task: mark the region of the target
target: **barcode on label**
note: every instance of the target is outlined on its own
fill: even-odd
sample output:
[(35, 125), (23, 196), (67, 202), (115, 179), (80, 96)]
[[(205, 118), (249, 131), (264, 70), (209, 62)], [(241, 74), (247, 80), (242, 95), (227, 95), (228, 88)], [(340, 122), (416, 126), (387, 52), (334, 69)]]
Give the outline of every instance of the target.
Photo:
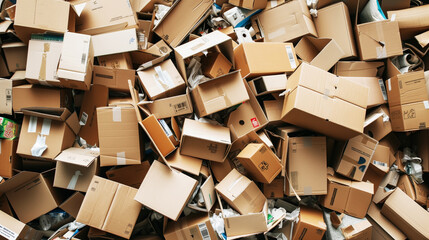
[(297, 67), (297, 66), (294, 56), (292, 49), (290, 46), (286, 46), (286, 49), (290, 64), (293, 69)]
[(6, 101), (12, 101), (12, 89), (6, 89)]
[(88, 118), (88, 114), (85, 112), (83, 112), (81, 117), (79, 123), (81, 126), (85, 126), (87, 122)]
[(204, 240), (211, 240), (207, 227), (205, 223), (201, 223), (203, 224), (199, 224), (198, 226), (203, 239)]
[(160, 119), (162, 120), (159, 120), (159, 122), (167, 136), (169, 137), (173, 135), (172, 131), (170, 129), (164, 119)]
[(383, 98), (386, 102), (387, 100), (387, 93), (384, 83), (382, 79), (379, 79), (379, 84), (382, 92)]
[(187, 102), (183, 102), (173, 105), (174, 109), (176, 113), (181, 111), (187, 108)]
[(9, 240), (14, 240), (18, 238), (18, 233), (16, 233), (4, 226), (0, 225), (0, 236), (1, 236)]
[(373, 159), (373, 163), (374, 165), (378, 165), (382, 166), (387, 167), (387, 164), (386, 163), (374, 160)]
[(85, 64), (86, 62), (86, 53), (83, 53), (81, 57), (81, 64)]

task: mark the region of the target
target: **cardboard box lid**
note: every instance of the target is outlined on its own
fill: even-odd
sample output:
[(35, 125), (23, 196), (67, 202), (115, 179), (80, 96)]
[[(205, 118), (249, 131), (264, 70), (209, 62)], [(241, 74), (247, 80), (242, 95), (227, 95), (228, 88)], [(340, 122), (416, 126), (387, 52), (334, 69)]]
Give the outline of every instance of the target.
[(189, 137), (211, 141), (225, 144), (230, 145), (231, 143), (230, 131), (229, 128), (224, 127), (207, 123), (201, 122), (191, 119), (185, 119), (182, 134), (182, 138)]
[(406, 239), (406, 236), (391, 222), (385, 217), (381, 214), (381, 208), (380, 208), (372, 202), (368, 210), (367, 215), (378, 225), (393, 239), (404, 240)]
[(54, 160), (72, 164), (82, 166), (88, 167), (96, 158), (100, 155), (99, 151), (98, 151), (87, 149), (73, 147), (65, 150), (60, 153)]
[(152, 209), (175, 221), (178, 219), (187, 202), (188, 202), (198, 182), (194, 179), (186, 175), (175, 170), (172, 170), (167, 166), (157, 161), (154, 161), (151, 166), (136, 195), (135, 200)]
[(77, 118), (76, 112), (71, 113), (67, 108), (58, 108), (36, 107), (30, 107), (28, 108), (23, 108), (21, 109), (24, 115), (34, 116), (37, 117), (59, 121), (65, 122), (72, 130), (75, 134), (79, 134), (80, 127), (79, 122)]
[(132, 187), (136, 188), (140, 187), (141, 183), (145, 177), (150, 167), (150, 163), (147, 161), (143, 161), (142, 164), (138, 165), (131, 165), (118, 168), (119, 167), (115, 167), (107, 171), (106, 170), (106, 174), (107, 178), (113, 181)]
[(160, 119), (172, 117), (182, 115), (189, 114), (193, 112), (193, 108), (190, 93), (187, 87), (186, 93), (170, 97), (154, 100), (156, 101), (142, 101), (138, 103), (138, 106), (143, 109), (144, 112), (146, 107), (150, 114), (154, 114)]

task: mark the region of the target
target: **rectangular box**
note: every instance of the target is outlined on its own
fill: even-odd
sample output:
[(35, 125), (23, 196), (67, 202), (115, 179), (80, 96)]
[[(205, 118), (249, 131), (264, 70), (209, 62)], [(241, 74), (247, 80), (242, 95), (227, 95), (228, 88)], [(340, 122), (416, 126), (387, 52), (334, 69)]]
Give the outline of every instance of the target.
[(409, 8), (393, 11), (388, 11), (387, 14), (389, 20), (394, 18), (398, 23), (401, 36), (402, 39), (405, 40), (409, 39), (422, 32), (428, 29), (429, 19), (428, 21), (429, 12), (428, 14), (429, 6), (420, 6), (417, 8)]
[(275, 92), (284, 91), (286, 88), (287, 79), (286, 74), (280, 74), (276, 75), (271, 75), (263, 76), (253, 79), (248, 82), (250, 89), (251, 89), (255, 96), (259, 96)]
[(429, 127), (429, 101), (428, 100), (406, 104), (395, 106), (389, 108), (390, 112), (390, 118), (392, 125), (393, 131), (400, 131), (398, 132), (411, 131), (425, 129)]
[(133, 29), (129, 29), (118, 31), (105, 33), (92, 36), (92, 41), (94, 49), (94, 55), (95, 57), (120, 53), (124, 52), (137, 51), (138, 49), (138, 44), (137, 40), (136, 29), (132, 28)]
[(368, 109), (387, 103), (388, 96), (387, 94), (386, 87), (385, 87), (383, 79), (376, 77), (341, 77), (354, 82), (363, 86), (366, 86), (369, 90), (368, 94), (368, 98), (367, 109)]
[(384, 66), (384, 62), (377, 62), (355, 61), (339, 61), (335, 66), (333, 70), (333, 73), (338, 76), (353, 77), (378, 77), (382, 75), (384, 71), (385, 67)]
[(204, 55), (201, 60), (203, 74), (207, 77), (211, 78), (215, 78), (226, 74), (231, 70), (232, 64), (222, 53), (218, 52), (211, 52), (213, 53), (208, 53), (208, 55), (204, 57)]
[(423, 71), (419, 71), (415, 72), (411, 72), (394, 76), (386, 81), (387, 92), (388, 96), (389, 107), (392, 107), (403, 104), (406, 104), (429, 100), (429, 95), (428, 90), (426, 87), (426, 80)]
[(10, 72), (15, 72), (18, 70), (25, 70), (26, 66), (28, 50), (28, 46), (26, 44), (18, 42), (14, 42), (12, 43), (4, 43), (3, 42), (2, 47), (9, 71)]
[(93, 84), (97, 84), (106, 86), (110, 89), (118, 91), (127, 92), (129, 91), (128, 80), (131, 80), (133, 86), (134, 86), (135, 80), (136, 71), (133, 69), (116, 69), (107, 67), (99, 66), (94, 66), (93, 71)]
[(97, 57), (98, 61), (101, 67), (102, 66), (111, 68), (126, 69), (133, 69), (133, 67), (131, 57), (129, 52), (126, 52), (122, 53), (114, 54), (110, 55), (106, 55)]
[(0, 114), (5, 114), (12, 115), (13, 103), (13, 93), (12, 88), (13, 90), (13, 81), (9, 79), (0, 79), (0, 103), (1, 101), (0, 108)]
[(323, 215), (322, 211), (315, 209), (303, 206), (301, 205), (299, 215), (299, 220), (294, 227), (292, 240), (314, 240), (321, 240), (326, 230), (326, 225), (323, 219)]
[(186, 94), (180, 94), (175, 96), (159, 99), (154, 101), (140, 102), (139, 107), (147, 110), (150, 114), (154, 114), (158, 118), (162, 119), (182, 115), (189, 114), (193, 112), (193, 108), (190, 93), (186, 89)]
[(217, 236), (213, 228), (209, 218), (206, 213), (195, 213), (197, 214), (192, 214), (182, 218), (179, 218), (178, 221), (169, 221), (165, 230), (164, 234), (165, 240), (192, 240), (196, 238), (206, 239), (210, 238), (211, 239), (216, 239)]
[(406, 236), (391, 222), (385, 217), (381, 214), (381, 208), (378, 207), (375, 203), (371, 203), (370, 207), (369, 207), (367, 215), (369, 216), (368, 220), (369, 220), (373, 227), (372, 235), (372, 239), (401, 240), (405, 240)]

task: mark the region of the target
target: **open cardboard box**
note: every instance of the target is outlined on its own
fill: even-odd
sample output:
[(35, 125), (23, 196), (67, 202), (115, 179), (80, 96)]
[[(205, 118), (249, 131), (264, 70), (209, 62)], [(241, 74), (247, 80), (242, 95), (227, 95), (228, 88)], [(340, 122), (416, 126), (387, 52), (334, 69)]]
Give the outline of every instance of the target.
[(9, 239), (30, 239), (37, 240), (42, 238), (43, 233), (34, 229), (22, 222), (2, 211), (0, 211), (0, 225), (2, 230), (0, 236), (1, 234), (2, 238)]

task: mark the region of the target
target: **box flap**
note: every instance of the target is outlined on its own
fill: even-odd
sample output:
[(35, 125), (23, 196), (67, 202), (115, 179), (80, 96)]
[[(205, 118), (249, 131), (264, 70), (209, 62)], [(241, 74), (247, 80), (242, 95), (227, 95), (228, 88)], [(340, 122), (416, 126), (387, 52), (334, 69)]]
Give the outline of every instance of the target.
[(57, 156), (54, 160), (55, 160), (76, 165), (88, 167), (100, 154), (99, 151), (98, 151), (87, 149), (73, 147), (65, 150)]
[(212, 175), (210, 175), (201, 186), (200, 189), (201, 192), (203, 196), (204, 201), (207, 211), (210, 211), (216, 201), (215, 188), (214, 181)]
[(166, 160), (170, 166), (181, 171), (183, 171), (191, 174), (195, 176), (198, 176), (200, 172), (203, 163), (202, 159), (197, 158), (180, 154), (180, 152), (179, 151), (175, 151), (175, 152), (166, 157)]
[(39, 177), (40, 174), (35, 172), (23, 171), (22, 171), (5, 182), (6, 183), (0, 184), (0, 193), (5, 193), (9, 191), (13, 190), (21, 185), (26, 183), (34, 179), (35, 178)]
[(231, 144), (230, 129), (221, 126), (205, 123), (190, 119), (185, 119), (184, 123), (183, 128), (182, 136), (187, 136), (195, 138), (208, 140), (227, 144)]
[(55, 120), (60, 121), (66, 121), (67, 119), (71, 114), (69, 110), (65, 108), (57, 108), (37, 107), (30, 107), (28, 108), (23, 108), (21, 109), (24, 115), (28, 115), (38, 117)]

